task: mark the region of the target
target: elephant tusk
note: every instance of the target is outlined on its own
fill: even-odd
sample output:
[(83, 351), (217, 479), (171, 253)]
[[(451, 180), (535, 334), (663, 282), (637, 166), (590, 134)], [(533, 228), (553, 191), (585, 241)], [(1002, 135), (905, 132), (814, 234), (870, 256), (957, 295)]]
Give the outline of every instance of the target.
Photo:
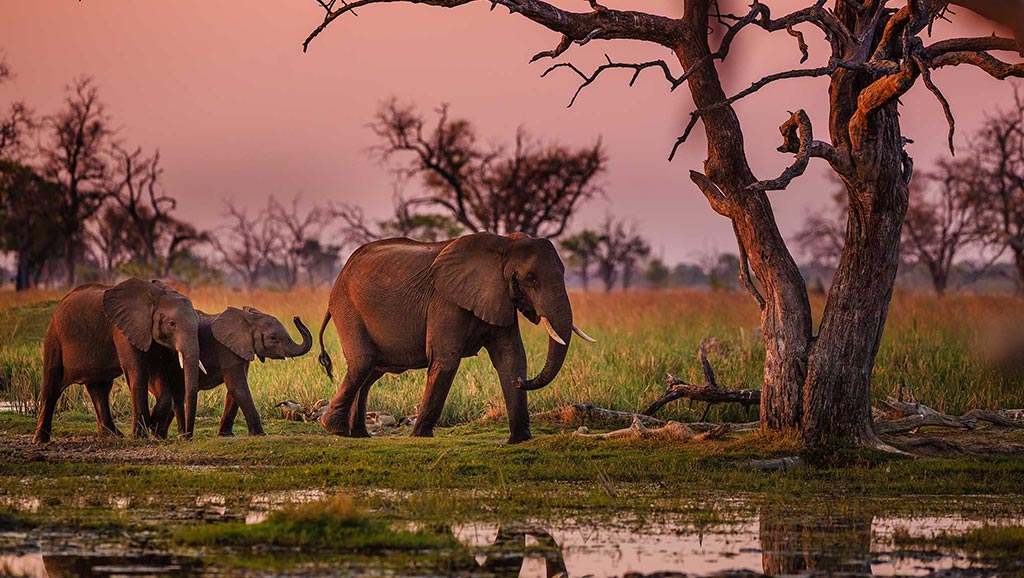
[(587, 335), (584, 331), (574, 324), (573, 325), (573, 331), (580, 337), (584, 340), (590, 343), (597, 343), (597, 340)]
[(178, 357), (179, 365), (181, 369), (184, 369), (184, 363), (183, 356), (182, 352), (178, 351)]
[(542, 316), (540, 320), (542, 325), (548, 333), (551, 339), (562, 346), (566, 346), (566, 342), (561, 338), (551, 325), (549, 321), (546, 317)]
[(201, 360), (198, 360), (198, 366), (200, 370), (201, 370), (203, 374), (208, 374), (208, 373)]

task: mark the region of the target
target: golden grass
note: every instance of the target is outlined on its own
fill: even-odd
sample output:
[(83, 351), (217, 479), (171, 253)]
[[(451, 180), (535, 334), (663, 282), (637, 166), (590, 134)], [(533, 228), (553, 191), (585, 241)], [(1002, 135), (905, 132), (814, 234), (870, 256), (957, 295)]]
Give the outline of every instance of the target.
[[(708, 353), (721, 385), (731, 387), (760, 387), (764, 350), (760, 339), (758, 310), (747, 294), (675, 290), (604, 293), (571, 291), (575, 321), (600, 342), (594, 346), (575, 339), (561, 375), (550, 387), (531, 395), (531, 409), (541, 412), (567, 402), (586, 402), (631, 412), (642, 409), (663, 391), (665, 371), (698, 383), (702, 379), (696, 352), (701, 339), (709, 340)], [(990, 320), (1024, 319), (1024, 299), (1012, 296), (955, 295), (940, 299), (927, 295), (896, 293), (873, 378), (875, 397), (887, 395), (901, 379), (918, 394), (920, 399), (938, 409), (955, 413), (975, 408), (1024, 407), (1024, 388), (1016, 376), (999, 374), (985, 365), (974, 344)], [(54, 292), (0, 293), (0, 399), (29, 401), (37, 393), (40, 371), (39, 346), (48, 318), (48, 306), (38, 303), (60, 297)], [(336, 389), (316, 362), (317, 345), (310, 354), (294, 362), (253, 363), (249, 381), (261, 413), (276, 415), (275, 403), (290, 398), (308, 405), (331, 396)], [(214, 313), (228, 306), (250, 305), (280, 318), (298, 337), (289, 319), (299, 314), (316, 337), (326, 306), (328, 289), (299, 289), (287, 293), (259, 290), (251, 294), (219, 287), (200, 287), (190, 293), (197, 308)], [(464, 361), (446, 404), (442, 425), (468, 421), (503, 407), (500, 389), (485, 352)], [(424, 370), (383, 377), (370, 393), (370, 408), (400, 415), (415, 413), (425, 382)], [(543, 363), (547, 338), (543, 330), (525, 322), (521, 323), (532, 372)], [(703, 404), (676, 403), (663, 410), (666, 418), (693, 419), (703, 413)], [(324, 337), (339, 376), (344, 374), (344, 361), (332, 323)], [(710, 419), (755, 420), (755, 413), (732, 407), (713, 408)], [(224, 391), (201, 393), (201, 414), (219, 415)], [(122, 422), (130, 409), (123, 383), (115, 385), (114, 404)], [(71, 405), (92, 412), (78, 388), (70, 388)], [(819, 298), (812, 303), (819, 315), (823, 304)]]

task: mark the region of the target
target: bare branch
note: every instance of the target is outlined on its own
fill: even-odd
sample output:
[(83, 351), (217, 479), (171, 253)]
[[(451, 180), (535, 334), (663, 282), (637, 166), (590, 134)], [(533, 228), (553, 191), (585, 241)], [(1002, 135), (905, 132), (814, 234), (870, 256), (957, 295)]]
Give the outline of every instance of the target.
[(813, 140), (812, 128), (808, 115), (802, 110), (798, 110), (780, 127), (780, 131), (783, 135), (784, 144), (777, 149), (781, 152), (796, 152), (796, 159), (792, 165), (786, 168), (778, 178), (767, 181), (759, 181), (748, 186), (748, 190), (769, 191), (784, 190), (792, 180), (804, 173), (809, 163), (810, 155), (810, 147)]

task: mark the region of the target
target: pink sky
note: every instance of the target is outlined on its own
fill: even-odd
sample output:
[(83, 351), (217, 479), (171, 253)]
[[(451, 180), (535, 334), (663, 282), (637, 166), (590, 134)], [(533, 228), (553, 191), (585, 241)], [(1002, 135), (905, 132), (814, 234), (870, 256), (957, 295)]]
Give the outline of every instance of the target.
[[(670, 94), (663, 78), (651, 70), (628, 89), (629, 72), (607, 75), (583, 93), (572, 110), (565, 108), (579, 80), (565, 70), (540, 79), (548, 63), (527, 64), (533, 53), (554, 47), (559, 37), (486, 2), (452, 10), (396, 4), (367, 8), (337, 21), (302, 54), (301, 43), (323, 14), (313, 0), (228, 2), (211, 0), (46, 2), (15, 0), (5, 3), (0, 26), (0, 47), (18, 78), (0, 87), (0, 106), (21, 98), (43, 114), (59, 107), (62, 87), (75, 75), (93, 75), (126, 144), (161, 149), (167, 191), (180, 199), (180, 215), (210, 229), (220, 220), (222, 197), (262, 207), (268, 194), (287, 199), (301, 191), (305, 200), (355, 203), (375, 217), (385, 217), (391, 208), (392, 175), (369, 159), (365, 150), (375, 142), (366, 125), (380, 101), (393, 95), (428, 110), (442, 102), (450, 103), (454, 115), (470, 118), (489, 141), (509, 142), (519, 124), (545, 139), (578, 146), (602, 135), (610, 157), (606, 199), (595, 202), (576, 219), (577, 226), (597, 223), (607, 212), (633, 221), (670, 263), (715, 249), (735, 250), (730, 226), (711, 209), (685, 175), (701, 165), (705, 150), (700, 127), (672, 164), (665, 159), (691, 108), (685, 87)], [(827, 139), (826, 80), (782, 82), (738, 104), (752, 163), (760, 178), (773, 178), (792, 158), (778, 153), (778, 125), (788, 117), (787, 111), (805, 107), (814, 122), (817, 138)], [(1013, 87), (972, 70), (938, 71), (933, 77), (950, 99), (959, 124), (959, 146), (990, 109), (1010, 101)], [(767, 72), (797, 65), (798, 53), (790, 36), (751, 30), (741, 34), (730, 57), (729, 92), (736, 92)], [(903, 102), (904, 133), (917, 142), (909, 148), (920, 170), (945, 155), (945, 122), (936, 100), (919, 84)], [(808, 210), (829, 200), (824, 166), (816, 164), (787, 191), (774, 193), (773, 201), (783, 233), (793, 234)], [(669, 58), (667, 51), (633, 43), (596, 41), (562, 56), (589, 71), (608, 54), (615, 60)], [(989, 34), (994, 27), (962, 10), (956, 29), (965, 35)], [(827, 53), (814, 29), (804, 29), (813, 51), (809, 66), (824, 63)], [(671, 15), (679, 12), (681, 3), (656, 0), (643, 8)], [(777, 13), (800, 2), (789, 0), (769, 2)], [(586, 9), (584, 0), (560, 3), (573, 11)], [(624, 9), (633, 1), (607, 5)]]

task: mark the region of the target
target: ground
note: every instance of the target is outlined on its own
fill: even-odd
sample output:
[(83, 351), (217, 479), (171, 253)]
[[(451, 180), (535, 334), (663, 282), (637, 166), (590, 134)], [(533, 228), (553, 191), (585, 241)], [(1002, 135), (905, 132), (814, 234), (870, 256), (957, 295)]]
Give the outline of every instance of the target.
[[(700, 574), (739, 569), (775, 574), (818, 570), (855, 573), (900, 573), (921, 567), (978, 575), (1021, 574), (1020, 556), (1005, 556), (1021, 538), (1024, 431), (914, 432), (898, 442), (930, 436), (969, 444), (994, 439), (1006, 454), (912, 458), (862, 451), (802, 456), (796, 435), (748, 433), (706, 442), (588, 439), (573, 435), (576, 424), (534, 423), (535, 440), (512, 446), (485, 358), (467, 362), (436, 439), (412, 439), (401, 429), (373, 439), (357, 440), (329, 436), (316, 424), (279, 420), (276, 400), (328, 398), (333, 387), (319, 372), (312, 354), (299, 361), (254, 366), (251, 379), (269, 437), (216, 437), (220, 392), (206, 393), (195, 441), (97, 439), (94, 419), (75, 395), (55, 420), (54, 442), (42, 448), (31, 444), (34, 415), (0, 412), (0, 575), (82, 574), (82, 568), (136, 566), (144, 562), (185, 574), (364, 575), (537, 574), (603, 575), (676, 570)], [(573, 346), (564, 375), (530, 404), (538, 412), (571, 400), (634, 412), (662, 392), (661, 373), (668, 370), (699, 381), (695, 350), (701, 338), (716, 339), (709, 353), (724, 386), (756, 386), (759, 356), (753, 325), (756, 315), (743, 295), (686, 293), (573, 296), (579, 323), (603, 342), (594, 347)], [(898, 295), (875, 379), (879, 397), (902, 378), (926, 401), (948, 412), (1024, 406), (1020, 383), (985, 368), (971, 343), (983, 316), (1024, 314), (1021, 299), (960, 297), (944, 300)], [(52, 295), (37, 295), (0, 310), (0, 372), (8, 401), (30, 401), (38, 367), (38, 341), (52, 307)], [(261, 293), (252, 297), (201, 289), (196, 304), (214, 311), (222, 302), (249, 303), (286, 318), (289, 303), (299, 303), (308, 325), (314, 325), (317, 293), (300, 297)], [(422, 372), (409, 372), (375, 388), (370, 408), (412, 414)], [(664, 416), (694, 420), (704, 408), (677, 403)], [(543, 355), (543, 332), (525, 328), (534, 360)], [(713, 409), (711, 419), (751, 419), (741, 408)], [(776, 466), (798, 456), (805, 467), (762, 469), (763, 459)]]

